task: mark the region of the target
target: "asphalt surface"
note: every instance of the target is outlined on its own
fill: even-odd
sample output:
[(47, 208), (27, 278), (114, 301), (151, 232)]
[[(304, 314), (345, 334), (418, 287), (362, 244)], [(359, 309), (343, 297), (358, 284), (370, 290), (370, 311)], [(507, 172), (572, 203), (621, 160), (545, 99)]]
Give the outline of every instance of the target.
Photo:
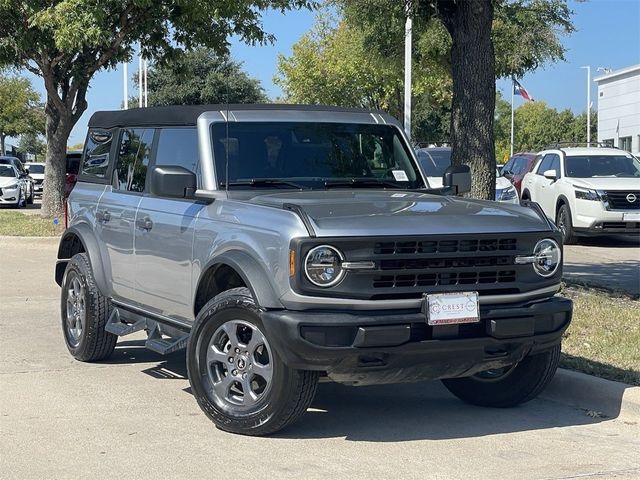
[[(438, 382), (411, 385), (353, 388), (321, 383), (315, 402), (299, 423), (272, 438), (243, 437), (218, 431), (202, 414), (190, 392), (182, 352), (164, 358), (142, 348), (141, 337), (122, 339), (110, 361), (98, 364), (83, 364), (72, 359), (64, 347), (59, 320), (59, 290), (52, 278), (57, 240), (0, 237), (0, 274), (3, 278), (0, 291), (2, 346), (0, 350), (0, 479), (215, 478), (375, 479), (379, 478), (426, 479), (507, 478), (511, 479), (640, 478), (640, 415), (624, 414), (589, 405), (583, 376), (577, 376), (577, 391), (567, 401), (566, 375), (559, 374), (547, 393), (524, 406), (512, 409), (492, 409), (467, 406), (450, 395)], [(619, 398), (639, 390), (601, 380), (595, 388)]]
[(596, 237), (580, 239), (579, 245), (565, 245), (564, 275), (567, 279), (582, 283), (625, 292), (640, 297), (640, 239), (633, 240), (622, 237)]

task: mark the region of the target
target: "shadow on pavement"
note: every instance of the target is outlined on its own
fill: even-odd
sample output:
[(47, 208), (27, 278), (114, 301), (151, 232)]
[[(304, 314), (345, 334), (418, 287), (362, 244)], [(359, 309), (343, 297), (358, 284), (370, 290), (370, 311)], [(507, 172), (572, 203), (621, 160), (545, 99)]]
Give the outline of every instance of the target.
[[(353, 441), (388, 442), (408, 441), (426, 439), (449, 439), (475, 437), (505, 433), (599, 423), (607, 419), (588, 416), (584, 410), (552, 401), (538, 399), (516, 408), (500, 409), (477, 407), (465, 404), (453, 396), (438, 382), (360, 387), (351, 387), (329, 382), (318, 385), (318, 391), (312, 406), (301, 420), (273, 437), (290, 439), (343, 437)], [(141, 372), (161, 380), (174, 379), (186, 380), (187, 376), (184, 351), (162, 356), (144, 348), (144, 340), (120, 341), (113, 355), (106, 363), (115, 364), (141, 364)], [(186, 393), (191, 393), (189, 388), (185, 388)]]
[(635, 248), (640, 247), (640, 236), (633, 237), (627, 236), (604, 236), (600, 237), (579, 237), (577, 245), (608, 248), (614, 247), (617, 248)]
[(611, 290), (618, 290), (630, 293), (635, 296), (640, 295), (640, 258), (636, 261), (610, 262), (600, 264), (588, 263), (565, 263), (563, 267), (563, 275), (570, 280), (587, 285), (599, 286)]

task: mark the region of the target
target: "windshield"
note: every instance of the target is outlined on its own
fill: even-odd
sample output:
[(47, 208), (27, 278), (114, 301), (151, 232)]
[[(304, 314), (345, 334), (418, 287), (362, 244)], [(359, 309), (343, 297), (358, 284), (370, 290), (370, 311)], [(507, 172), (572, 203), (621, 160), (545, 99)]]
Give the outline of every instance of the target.
[[(411, 189), (425, 187), (421, 177), (396, 128), (386, 125), (351, 124), (339, 123), (260, 122), (216, 123), (213, 127), (214, 151), (217, 176), (221, 185), (238, 188), (340, 188), (349, 186)], [(226, 157), (229, 161), (227, 182)]]
[(15, 172), (12, 166), (1, 164), (0, 165), (0, 177), (16, 177)]
[(29, 169), (30, 174), (44, 174), (45, 168), (46, 167), (42, 164), (31, 164), (26, 167)]
[(599, 156), (593, 155), (587, 156), (567, 156), (565, 162), (565, 170), (566, 176), (577, 178), (606, 177), (640, 177), (640, 162), (632, 157), (621, 155), (601, 155)]
[(428, 177), (442, 177), (445, 171), (451, 165), (451, 150), (447, 149), (448, 150), (418, 150), (417, 155), (418, 161)]

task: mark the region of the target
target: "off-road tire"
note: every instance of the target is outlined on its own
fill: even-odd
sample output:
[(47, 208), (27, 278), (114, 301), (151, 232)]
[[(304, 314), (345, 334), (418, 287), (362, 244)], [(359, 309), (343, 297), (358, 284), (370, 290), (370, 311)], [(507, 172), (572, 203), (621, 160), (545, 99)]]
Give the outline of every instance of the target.
[(557, 369), (560, 358), (561, 347), (559, 343), (550, 350), (526, 357), (502, 378), (490, 381), (481, 380), (476, 376), (463, 378), (447, 379), (442, 381), (446, 388), (457, 397), (466, 402), (475, 405), (491, 407), (512, 407), (530, 401), (543, 391), (552, 379)]
[(560, 228), (560, 220), (564, 221), (564, 229), (560, 229), (562, 236), (563, 244), (568, 245), (577, 243), (576, 237), (573, 229), (571, 211), (568, 205), (563, 203), (558, 209), (556, 216), (556, 225)]
[[(80, 253), (73, 256), (66, 267), (62, 285), (61, 302), (61, 315), (63, 332), (68, 350), (75, 359), (85, 362), (92, 362), (106, 359), (113, 353), (118, 337), (104, 330), (108, 321), (112, 308), (108, 299), (100, 293), (96, 285), (90, 262), (87, 253)], [(78, 278), (84, 287), (86, 317), (85, 325), (77, 345), (73, 345), (67, 326), (67, 298), (70, 280), (74, 277)]]
[(206, 353), (211, 338), (222, 325), (234, 319), (249, 323), (258, 328), (268, 342), (273, 345), (263, 325), (258, 308), (248, 288), (241, 287), (228, 290), (218, 295), (207, 303), (198, 314), (192, 329), (187, 349), (187, 369), (192, 392), (202, 410), (221, 430), (245, 435), (260, 436), (271, 434), (288, 426), (304, 414), (316, 395), (319, 372), (292, 369), (285, 365), (275, 349), (271, 347), (273, 371), (270, 387), (261, 403), (256, 406), (256, 411), (242, 412), (236, 411), (228, 404), (217, 404), (205, 388), (207, 371)]

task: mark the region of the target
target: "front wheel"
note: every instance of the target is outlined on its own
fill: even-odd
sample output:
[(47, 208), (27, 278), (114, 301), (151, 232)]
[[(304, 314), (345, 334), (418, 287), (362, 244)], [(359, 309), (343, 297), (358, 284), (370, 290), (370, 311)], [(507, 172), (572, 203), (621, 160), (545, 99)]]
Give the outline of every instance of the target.
[(187, 365), (189, 381), (194, 395), (203, 411), (220, 429), (235, 433), (258, 436), (270, 434), (282, 429), (299, 418), (311, 404), (317, 388), (318, 372), (291, 369), (284, 364), (271, 344), (250, 291), (246, 288), (236, 288), (221, 293), (204, 306), (197, 317), (192, 330), (187, 350)]
[(475, 405), (493, 407), (512, 407), (530, 401), (543, 391), (550, 382), (555, 374), (560, 358), (561, 346), (559, 344), (548, 351), (528, 356), (515, 365), (501, 369), (488, 370), (470, 377), (462, 378), (446, 379), (442, 382), (448, 390), (463, 401)]
[(571, 212), (567, 204), (562, 204), (558, 210), (556, 217), (556, 224), (562, 235), (562, 239), (564, 244), (572, 244), (576, 242), (576, 238), (574, 232), (572, 222)]

